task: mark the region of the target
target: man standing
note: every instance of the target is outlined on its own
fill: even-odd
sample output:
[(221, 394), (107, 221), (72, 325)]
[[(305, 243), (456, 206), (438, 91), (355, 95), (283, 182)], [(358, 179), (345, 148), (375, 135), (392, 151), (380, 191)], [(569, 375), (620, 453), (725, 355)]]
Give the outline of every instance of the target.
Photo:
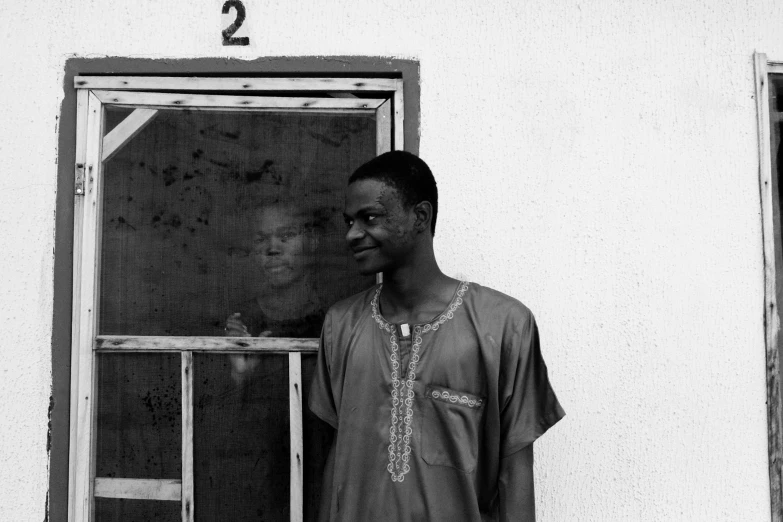
[(540, 350), (537, 327), (532, 312), (518, 301), (495, 290), (450, 278), (440, 271), (434, 255), (433, 243), (438, 207), (436, 183), (426, 163), (408, 152), (396, 151), (381, 155), (357, 169), (349, 179), (345, 202), (346, 239), (362, 274), (383, 273), (383, 284), (335, 304), (327, 313), (322, 331), (318, 362), (309, 399), (310, 410), (337, 430), (324, 474), (320, 519), (334, 521), (521, 521), (535, 520), (532, 443), (565, 414), (550, 387)]

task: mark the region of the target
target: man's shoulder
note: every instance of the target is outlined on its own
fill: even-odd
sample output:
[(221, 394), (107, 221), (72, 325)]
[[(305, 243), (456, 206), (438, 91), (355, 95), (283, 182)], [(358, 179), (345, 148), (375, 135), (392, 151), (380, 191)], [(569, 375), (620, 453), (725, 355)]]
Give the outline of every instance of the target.
[(330, 307), (326, 316), (330, 318), (334, 321), (338, 321), (348, 317), (358, 317), (371, 306), (371, 302), (377, 289), (377, 285), (373, 285), (367, 289), (359, 292), (349, 297), (343, 299), (337, 302)]
[(520, 300), (495, 289), (475, 283), (470, 283), (472, 303), (476, 311), (483, 315), (490, 315), (512, 321), (529, 320), (533, 319), (533, 312), (524, 304)]
[(471, 294), (471, 305), (474, 324), (481, 338), (488, 338), (502, 351), (501, 364), (507, 364), (525, 354), (530, 347), (529, 340), (536, 335), (537, 328), (535, 318), (531, 310), (518, 299), (497, 290), (474, 283)]

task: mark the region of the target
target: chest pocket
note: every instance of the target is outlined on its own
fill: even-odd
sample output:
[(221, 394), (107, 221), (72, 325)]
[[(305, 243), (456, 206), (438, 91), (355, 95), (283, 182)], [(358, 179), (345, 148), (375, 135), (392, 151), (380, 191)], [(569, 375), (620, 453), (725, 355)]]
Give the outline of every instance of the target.
[(422, 458), (427, 464), (435, 466), (447, 466), (469, 473), (475, 470), (478, 452), (480, 427), (484, 409), (485, 398), (473, 394), (440, 386), (427, 385), (423, 405), (422, 439), (421, 444)]

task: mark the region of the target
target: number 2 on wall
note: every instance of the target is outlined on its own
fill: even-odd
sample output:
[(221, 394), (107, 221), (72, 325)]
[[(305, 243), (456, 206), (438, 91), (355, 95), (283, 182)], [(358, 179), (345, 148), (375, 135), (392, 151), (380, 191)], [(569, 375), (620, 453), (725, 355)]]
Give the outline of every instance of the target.
[(234, 45), (240, 45), (244, 46), (249, 45), (249, 37), (234, 37), (235, 32), (242, 26), (246, 17), (246, 10), (241, 0), (227, 0), (223, 5), (222, 10), (222, 14), (228, 14), (232, 6), (236, 11), (235, 21), (226, 28), (222, 30), (223, 42), (223, 46)]

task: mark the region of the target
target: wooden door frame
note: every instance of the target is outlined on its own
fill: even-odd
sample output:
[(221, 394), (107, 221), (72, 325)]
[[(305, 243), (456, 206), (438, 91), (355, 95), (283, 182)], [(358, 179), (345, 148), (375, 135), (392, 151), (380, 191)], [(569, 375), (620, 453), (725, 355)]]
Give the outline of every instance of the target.
[(769, 61), (764, 53), (754, 53), (755, 95), (757, 110), (758, 149), (759, 161), (759, 179), (764, 270), (764, 312), (767, 401), (769, 472), (771, 511), (771, 522), (783, 522), (783, 478), (780, 473), (783, 462), (783, 440), (781, 430), (783, 413), (781, 397), (780, 352), (781, 347), (779, 297), (783, 288), (783, 274), (780, 269), (781, 261), (781, 230), (777, 172), (773, 167), (769, 103), (769, 74), (783, 74), (783, 62)]
[(81, 75), (99, 75), (109, 78), (123, 76), (168, 76), (174, 78), (198, 76), (232, 78), (275, 78), (282, 77), (317, 78), (338, 77), (395, 78), (404, 80), (404, 125), (403, 130), (405, 150), (417, 153), (419, 142), (419, 63), (415, 60), (374, 57), (341, 56), (337, 57), (277, 57), (243, 61), (220, 58), (204, 58), (180, 60), (164, 60), (121, 58), (71, 58), (65, 61), (64, 92), (58, 122), (58, 187), (55, 225), (53, 333), (52, 338), (52, 385), (48, 445), (50, 464), (47, 520), (64, 521), (68, 519), (68, 479), (70, 432), (71, 357), (70, 348), (72, 337), (80, 334), (71, 328), (73, 287), (73, 251), (80, 246), (74, 242), (74, 166), (76, 162), (77, 91), (74, 87), (74, 77)]
[[(302, 351), (317, 353), (318, 339), (264, 338), (243, 339), (241, 347), (234, 337), (99, 335), (97, 324), (100, 313), (100, 287), (104, 164), (147, 125), (160, 110), (175, 111), (189, 110), (254, 113), (372, 114), (376, 122), (376, 155), (403, 146), (402, 79), (344, 78), (200, 78), (76, 76), (73, 87), (87, 93), (87, 103), (79, 106), (78, 122), (86, 124), (86, 129), (77, 125), (77, 162), (75, 166), (75, 182), (74, 273), (72, 331), (71, 434), (69, 492), (72, 522), (89, 522), (94, 519), (94, 499), (98, 497), (166, 501), (177, 488), (168, 480), (139, 480), (127, 477), (119, 478), (97, 477), (95, 469), (97, 397), (96, 358), (98, 352), (130, 353), (164, 351), (181, 353), (182, 472), (179, 489), (183, 522), (193, 522), (195, 517), (193, 431), (193, 353), (258, 352), (284, 353), (289, 357), (290, 475), (290, 521), (303, 521), (303, 442), (301, 362)], [(117, 107), (133, 111), (104, 136), (106, 108)], [(215, 94), (211, 92), (234, 92), (240, 88), (250, 91), (239, 94)], [(301, 96), (278, 96), (278, 92), (295, 92)], [(369, 93), (372, 97), (357, 97)]]

